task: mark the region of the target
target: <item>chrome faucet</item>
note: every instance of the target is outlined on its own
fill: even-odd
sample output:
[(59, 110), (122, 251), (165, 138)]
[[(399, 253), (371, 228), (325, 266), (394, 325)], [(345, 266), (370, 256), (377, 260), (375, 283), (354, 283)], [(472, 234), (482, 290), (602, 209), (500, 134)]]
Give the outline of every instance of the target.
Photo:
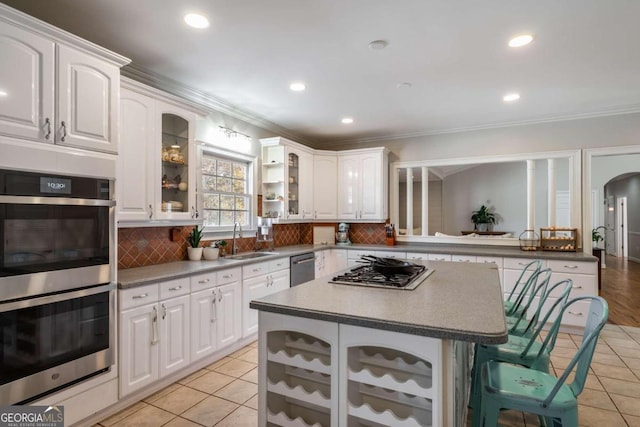
[(242, 228), (240, 223), (235, 221), (234, 226), (233, 232), (232, 251), (232, 255), (233, 255), (237, 254), (236, 237), (236, 229), (238, 229), (238, 238), (242, 238)]

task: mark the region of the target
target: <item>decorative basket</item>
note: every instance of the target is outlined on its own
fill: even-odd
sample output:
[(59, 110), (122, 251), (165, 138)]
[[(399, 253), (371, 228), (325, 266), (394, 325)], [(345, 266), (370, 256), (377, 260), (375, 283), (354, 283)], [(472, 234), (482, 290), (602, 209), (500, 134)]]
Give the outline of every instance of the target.
[(539, 242), (539, 235), (533, 230), (525, 230), (520, 234), (519, 239), (520, 249), (524, 251), (533, 251), (537, 250)]

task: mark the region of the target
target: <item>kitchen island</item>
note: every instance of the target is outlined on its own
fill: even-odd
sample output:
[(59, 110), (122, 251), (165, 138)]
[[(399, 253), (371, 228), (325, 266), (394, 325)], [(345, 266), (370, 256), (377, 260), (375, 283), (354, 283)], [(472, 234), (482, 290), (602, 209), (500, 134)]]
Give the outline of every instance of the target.
[(498, 270), (494, 265), (430, 261), (423, 263), (434, 272), (414, 290), (382, 289), (329, 283), (331, 277), (321, 278), (252, 302), (249, 306), (259, 310), (259, 425), (306, 426), (350, 426), (373, 425), (406, 426), (464, 426), (470, 365), (470, 351), (473, 343), (506, 343), (507, 335)]

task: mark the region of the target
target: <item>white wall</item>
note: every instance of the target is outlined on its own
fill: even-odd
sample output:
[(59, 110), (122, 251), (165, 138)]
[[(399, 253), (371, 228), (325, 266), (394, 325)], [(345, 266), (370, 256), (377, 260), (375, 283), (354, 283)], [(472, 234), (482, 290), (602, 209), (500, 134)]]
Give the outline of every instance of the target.
[(615, 146), (634, 145), (640, 143), (640, 113), (535, 124), (455, 133), (405, 138), (384, 141), (364, 142), (353, 144), (335, 144), (340, 149), (346, 149), (379, 146), (386, 146), (393, 152), (391, 161), (404, 161), (482, 156), (501, 154), (514, 154)]

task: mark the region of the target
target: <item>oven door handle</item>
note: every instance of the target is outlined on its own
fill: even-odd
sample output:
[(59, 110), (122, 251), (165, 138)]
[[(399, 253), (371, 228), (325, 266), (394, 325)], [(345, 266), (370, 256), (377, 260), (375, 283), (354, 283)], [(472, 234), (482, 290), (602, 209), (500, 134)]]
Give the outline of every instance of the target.
[(65, 197), (49, 197), (27, 196), (0, 195), (0, 204), (16, 204), (39, 205), (58, 205), (81, 206), (99, 206), (112, 207), (116, 205), (115, 200), (93, 199), (85, 199)]
[(4, 312), (53, 303), (65, 300), (93, 295), (113, 290), (116, 288), (115, 282), (103, 285), (67, 292), (39, 297), (26, 299), (4, 303), (0, 303), (0, 312)]

